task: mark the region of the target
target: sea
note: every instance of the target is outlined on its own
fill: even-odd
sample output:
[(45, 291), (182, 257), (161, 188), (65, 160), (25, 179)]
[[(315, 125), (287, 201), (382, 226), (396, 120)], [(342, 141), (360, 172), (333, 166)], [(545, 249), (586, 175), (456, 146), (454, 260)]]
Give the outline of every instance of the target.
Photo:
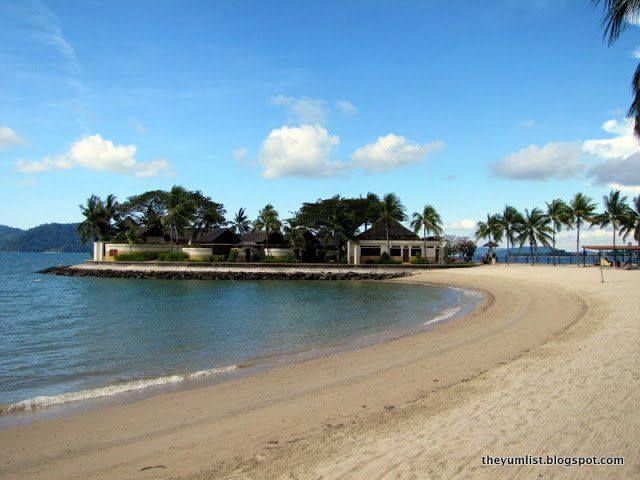
[(368, 281), (225, 281), (120, 279), (58, 276), (38, 273), (42, 269), (53, 266), (79, 264), (89, 259), (86, 253), (0, 253), (0, 429), (89, 408), (109, 402), (123, 402), (169, 390), (191, 388), (286, 364), (372, 344), (429, 329), (435, 323), (466, 314), (482, 299), (479, 293), (455, 288)]

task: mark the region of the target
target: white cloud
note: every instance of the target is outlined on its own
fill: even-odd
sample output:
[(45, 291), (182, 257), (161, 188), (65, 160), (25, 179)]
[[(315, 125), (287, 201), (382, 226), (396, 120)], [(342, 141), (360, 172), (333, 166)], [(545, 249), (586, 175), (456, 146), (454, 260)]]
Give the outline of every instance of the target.
[(26, 142), (23, 138), (18, 135), (15, 131), (8, 127), (0, 127), (0, 150), (6, 149), (15, 146), (25, 144)]
[(242, 148), (238, 148), (233, 150), (232, 153), (234, 160), (241, 163), (246, 161), (248, 156), (248, 149), (243, 147)]
[(636, 47), (631, 53), (631, 57), (636, 59), (640, 59), (640, 47)]
[(16, 168), (23, 173), (35, 174), (47, 171), (64, 170), (79, 166), (90, 170), (111, 172), (140, 177), (152, 177), (164, 174), (171, 174), (169, 162), (163, 159), (159, 159), (148, 163), (138, 163), (134, 157), (137, 149), (135, 145), (114, 145), (111, 141), (104, 139), (99, 135), (93, 135), (84, 137), (73, 143), (68, 152), (54, 157), (45, 157), (42, 161), (30, 162), (22, 160), (17, 163)]
[(336, 106), (337, 108), (340, 112), (341, 113), (345, 115), (354, 115), (358, 113), (358, 109), (351, 102), (347, 100), (340, 100), (336, 102)]
[(492, 163), (491, 168), (495, 176), (505, 178), (523, 180), (544, 180), (552, 178), (566, 179), (577, 175), (586, 168), (578, 162), (584, 155), (582, 148), (578, 145), (570, 143), (548, 143), (541, 148), (532, 145), (514, 154)]
[(380, 172), (392, 170), (407, 165), (422, 162), (427, 154), (433, 151), (444, 147), (444, 142), (439, 141), (421, 145), (413, 142), (402, 136), (398, 136), (394, 134), (387, 134), (389, 135), (379, 137), (375, 143), (368, 144), (355, 151), (351, 156), (354, 166), (361, 168), (366, 171)]
[(526, 128), (526, 129), (534, 127), (536, 125), (536, 121), (532, 119), (529, 119), (525, 120), (520, 124), (522, 128)]
[(590, 140), (583, 142), (582, 146), (585, 151), (593, 155), (605, 158), (626, 158), (635, 153), (640, 152), (640, 144), (634, 135), (631, 121), (619, 122), (615, 120), (608, 120), (602, 125), (602, 129), (606, 132), (615, 135), (614, 138), (595, 140)]
[(464, 219), (458, 222), (448, 223), (444, 225), (444, 230), (475, 230), (477, 226), (477, 222), (473, 220), (469, 219)]
[(37, 29), (33, 34), (34, 38), (44, 45), (54, 48), (64, 59), (68, 67), (75, 72), (79, 72), (81, 68), (74, 48), (66, 39), (62, 31), (60, 19), (41, 4), (40, 3), (35, 6), (33, 11), (30, 16), (30, 20), (36, 25)]
[(342, 173), (346, 168), (341, 162), (331, 160), (332, 152), (339, 143), (339, 137), (330, 135), (326, 129), (318, 125), (303, 125), (299, 127), (289, 127), (285, 126), (272, 130), (262, 144), (259, 156), (259, 162), (264, 167), (263, 176), (269, 178), (274, 178), (287, 176), (326, 177), (332, 176)]
[(583, 147), (586, 152), (605, 159), (603, 162), (589, 169), (589, 175), (594, 178), (595, 183), (600, 184), (619, 185), (624, 186), (624, 191), (640, 186), (640, 143), (634, 134), (632, 121), (619, 122), (615, 120), (610, 120), (601, 125), (604, 131), (615, 136), (613, 138), (587, 141), (583, 143)]
[(279, 106), (283, 106), (289, 109), (294, 121), (301, 124), (318, 124), (322, 125), (326, 123), (329, 111), (325, 101), (320, 99), (315, 99), (307, 97), (294, 97), (282, 95), (277, 95), (271, 98), (271, 104)]
[(624, 158), (609, 158), (603, 162), (593, 167), (589, 171), (589, 175), (594, 177), (595, 184), (618, 184), (628, 186), (626, 187), (640, 186), (640, 152)]
[(607, 186), (613, 190), (619, 190), (623, 192), (628, 193), (635, 194), (640, 193), (640, 185), (635, 185), (635, 186), (616, 183), (615, 182), (613, 183), (609, 183)]

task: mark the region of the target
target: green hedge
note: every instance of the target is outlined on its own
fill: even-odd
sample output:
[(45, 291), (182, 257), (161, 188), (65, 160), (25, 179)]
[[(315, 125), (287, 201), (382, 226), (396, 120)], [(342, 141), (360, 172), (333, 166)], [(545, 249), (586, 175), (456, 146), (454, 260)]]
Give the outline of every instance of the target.
[(158, 255), (158, 261), (175, 262), (182, 262), (188, 260), (188, 254), (181, 252), (177, 253), (173, 252), (163, 252)]
[(125, 253), (116, 255), (115, 258), (116, 261), (149, 261), (156, 260), (160, 257), (158, 252), (136, 252), (134, 253)]

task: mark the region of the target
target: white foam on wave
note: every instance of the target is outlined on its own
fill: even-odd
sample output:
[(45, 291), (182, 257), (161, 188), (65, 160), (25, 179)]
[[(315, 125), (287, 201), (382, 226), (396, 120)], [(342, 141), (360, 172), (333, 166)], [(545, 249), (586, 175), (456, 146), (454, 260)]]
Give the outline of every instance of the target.
[(141, 391), (151, 387), (173, 384), (205, 377), (227, 373), (237, 370), (237, 365), (232, 365), (227, 367), (207, 369), (186, 374), (165, 376), (149, 379), (137, 380), (95, 389), (72, 392), (51, 396), (40, 396), (3, 406), (0, 406), (0, 414), (14, 412), (34, 410), (39, 408), (65, 404), (78, 401), (98, 399), (113, 396), (120, 394)]
[(437, 316), (427, 321), (422, 325), (427, 325), (443, 321), (452, 317), (456, 315), (462, 308), (462, 306), (457, 306), (443, 311)]

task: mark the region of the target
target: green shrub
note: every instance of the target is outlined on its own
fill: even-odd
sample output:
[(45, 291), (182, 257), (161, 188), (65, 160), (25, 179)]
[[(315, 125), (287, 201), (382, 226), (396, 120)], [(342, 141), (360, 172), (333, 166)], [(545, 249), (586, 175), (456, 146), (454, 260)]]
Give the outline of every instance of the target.
[(115, 258), (116, 261), (148, 261), (157, 260), (160, 254), (157, 252), (136, 252), (134, 253), (125, 253), (116, 255)]
[(411, 260), (410, 264), (431, 264), (433, 263), (431, 259), (423, 258), (418, 257), (418, 258)]
[(236, 262), (238, 261), (238, 257), (240, 252), (238, 248), (232, 248), (229, 253), (228, 261), (231, 262)]
[(188, 254), (181, 252), (176, 253), (174, 252), (163, 252), (158, 255), (158, 260), (168, 262), (182, 262), (188, 260)]
[(211, 257), (211, 261), (214, 262), (218, 263), (227, 261), (226, 260), (226, 257), (223, 255), (214, 255)]
[(252, 256), (251, 260), (254, 262), (261, 262), (265, 257), (264, 253), (261, 251), (255, 251), (252, 255)]

